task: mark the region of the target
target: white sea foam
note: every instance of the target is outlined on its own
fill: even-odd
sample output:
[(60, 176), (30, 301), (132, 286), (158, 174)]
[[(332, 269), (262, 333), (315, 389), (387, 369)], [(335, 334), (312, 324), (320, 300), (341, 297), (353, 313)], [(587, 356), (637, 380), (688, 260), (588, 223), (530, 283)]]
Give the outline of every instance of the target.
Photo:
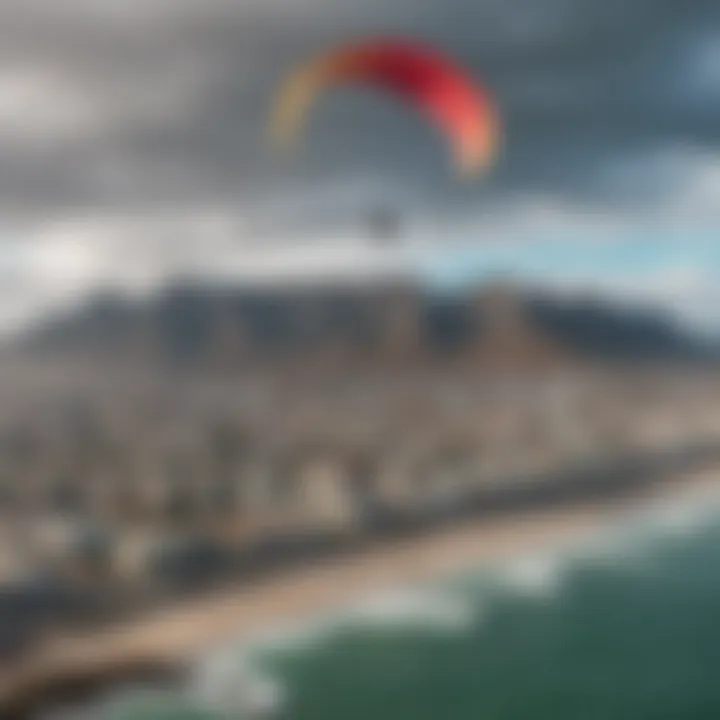
[(406, 590), (377, 596), (354, 607), (349, 613), (349, 622), (365, 627), (410, 627), (420, 629), (424, 628), (452, 632), (465, 630), (476, 622), (479, 616), (479, 608), (468, 599), (447, 591), (423, 590)]
[(191, 687), (191, 693), (201, 705), (224, 718), (258, 718), (275, 717), (286, 703), (286, 690), (279, 681), (253, 663), (241, 652), (227, 651), (215, 654), (199, 667)]
[(630, 569), (634, 572), (652, 571), (662, 559), (662, 550), (665, 540), (691, 538), (702, 532), (709, 526), (717, 524), (720, 514), (717, 497), (709, 497), (704, 493), (642, 508), (632, 508), (618, 518), (615, 525), (577, 543), (567, 551), (574, 564), (585, 566), (590, 564)]
[(268, 654), (304, 652), (321, 645), (345, 630), (377, 630), (390, 631), (397, 629), (429, 630), (455, 633), (465, 630), (479, 620), (479, 607), (474, 603), (457, 593), (429, 588), (412, 588), (374, 595), (350, 607), (306, 619), (302, 622), (260, 631), (249, 637), (226, 642), (198, 664), (190, 692), (203, 706), (225, 717), (230, 712), (249, 713), (252, 718), (269, 716), (287, 704), (287, 689), (264, 668)]
[(238, 639), (227, 644), (236, 654), (239, 649), (247, 653), (253, 653), (257, 651), (268, 652), (306, 651), (322, 642), (335, 628), (339, 622), (337, 613), (325, 613), (293, 622), (274, 625)]
[(622, 532), (604, 535), (578, 545), (572, 552), (572, 559), (575, 564), (582, 567), (592, 566), (601, 567), (615, 567), (622, 565), (642, 563), (647, 560), (648, 553), (654, 544), (647, 534)]
[(521, 558), (510, 563), (501, 571), (501, 581), (520, 594), (538, 598), (550, 598), (556, 594), (563, 580), (566, 559), (558, 552)]
[(240, 651), (248, 654), (280, 652), (306, 651), (321, 644), (339, 632), (349, 628), (390, 630), (407, 628), (437, 630), (452, 632), (466, 629), (480, 618), (480, 609), (475, 601), (449, 589), (419, 588), (414, 587), (381, 593), (375, 593), (353, 604), (291, 623), (261, 630), (251, 635), (225, 643), (224, 648), (217, 649), (212, 655), (219, 656), (228, 652), (236, 657)]
[(252, 717), (271, 716), (287, 704), (287, 689), (263, 667), (263, 659), (269, 653), (305, 652), (322, 644), (343, 630), (352, 629), (382, 630), (403, 629), (461, 632), (478, 620), (479, 610), (469, 599), (448, 591), (421, 588), (402, 590), (373, 596), (348, 608), (307, 619), (302, 622), (257, 632), (251, 637), (228, 642), (216, 650), (198, 665), (190, 692), (203, 706), (225, 717), (230, 713), (245, 713)]
[(717, 508), (711, 504), (700, 503), (696, 499), (670, 505), (663, 506), (656, 514), (652, 520), (653, 525), (665, 533), (676, 535), (693, 535), (705, 525), (717, 517)]

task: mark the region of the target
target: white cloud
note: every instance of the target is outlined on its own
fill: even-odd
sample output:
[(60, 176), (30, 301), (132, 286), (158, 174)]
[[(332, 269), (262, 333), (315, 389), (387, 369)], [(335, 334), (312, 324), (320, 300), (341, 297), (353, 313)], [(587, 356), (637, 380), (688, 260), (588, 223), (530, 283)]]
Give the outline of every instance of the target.
[(99, 116), (91, 96), (74, 82), (50, 69), (31, 66), (4, 67), (0, 73), (0, 140), (7, 143), (18, 143), (31, 146), (37, 150), (42, 150), (52, 143), (61, 143), (64, 147), (68, 140), (85, 139), (88, 134), (94, 132), (98, 124)]
[[(321, 192), (315, 189), (288, 202), (288, 221), (282, 217), (271, 233), (258, 232), (256, 221), (265, 211), (258, 210), (250, 217), (240, 208), (224, 205), (180, 206), (145, 212), (109, 211), (66, 213), (15, 230), (14, 253), (0, 249), (0, 257), (13, 258), (8, 271), (22, 282), (9, 285), (4, 295), (13, 294), (7, 305), (17, 317), (24, 302), (35, 311), (100, 286), (118, 286), (142, 292), (171, 276), (192, 274), (261, 282), (276, 278), (313, 281), (319, 277), (355, 278), (401, 272), (430, 273), (434, 260), (474, 247), (493, 254), (513, 243), (513, 253), (520, 257), (524, 243), (555, 241), (614, 243), (620, 249), (625, 239), (644, 236), (651, 245), (656, 235), (674, 229), (692, 236), (692, 231), (720, 226), (720, 156), (678, 151), (658, 159), (658, 168), (669, 175), (677, 174), (677, 187), (660, 206), (648, 205), (623, 208), (586, 204), (551, 195), (525, 194), (510, 196), (489, 212), (444, 217), (441, 224), (421, 215), (409, 229), (405, 244), (383, 247), (368, 241), (358, 213), (358, 225), (345, 230), (313, 225), (313, 210), (328, 203), (337, 209), (348, 199), (348, 208), (379, 196), (374, 178), (363, 178)], [(682, 248), (670, 259), (620, 273), (603, 271), (589, 260), (586, 266), (553, 272), (551, 259), (538, 278), (558, 288), (589, 287), (626, 301), (657, 305), (694, 322), (720, 327), (720, 291), (714, 290), (714, 269)], [(512, 253), (508, 254), (507, 269), (513, 270)], [(303, 217), (309, 217), (308, 228), (302, 228)]]

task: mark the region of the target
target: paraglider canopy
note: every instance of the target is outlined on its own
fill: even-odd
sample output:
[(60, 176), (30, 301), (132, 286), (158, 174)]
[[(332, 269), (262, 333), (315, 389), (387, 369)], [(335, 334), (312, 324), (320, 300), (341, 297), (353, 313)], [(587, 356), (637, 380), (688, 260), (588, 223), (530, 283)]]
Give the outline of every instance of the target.
[(331, 50), (320, 54), (291, 74), (280, 91), (272, 114), (270, 128), (271, 139), (276, 146), (287, 146), (296, 140), (315, 100), (326, 88), (342, 83), (360, 83), (381, 88), (405, 99), (423, 112), (446, 136), (451, 146), (456, 170), (461, 176), (474, 177), (490, 165), (498, 147), (499, 123), (496, 111), (485, 90), (450, 60), (434, 50), (418, 42), (398, 39), (374, 39)]

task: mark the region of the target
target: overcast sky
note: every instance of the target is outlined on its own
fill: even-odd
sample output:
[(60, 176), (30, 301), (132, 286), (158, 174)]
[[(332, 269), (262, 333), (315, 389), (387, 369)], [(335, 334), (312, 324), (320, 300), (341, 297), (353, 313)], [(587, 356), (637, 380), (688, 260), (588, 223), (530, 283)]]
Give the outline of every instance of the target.
[[(431, 272), (438, 253), (417, 248), (382, 252), (368, 247), (356, 218), (388, 197), (407, 210), (409, 243), (543, 243), (562, 235), (568, 243), (603, 239), (656, 244), (670, 272), (677, 261), (657, 232), (674, 229), (673, 247), (687, 245), (682, 263), (717, 274), (694, 240), (713, 244), (720, 219), (720, 4), (715, 0), (0, 0), (0, 276), (3, 280), (0, 320), (7, 322), (101, 281), (149, 285), (169, 269), (234, 269), (244, 273), (307, 272), (314, 264), (340, 273), (416, 264)], [(278, 82), (297, 62), (320, 49), (376, 33), (421, 37), (447, 51), (490, 88), (503, 114), (505, 138), (501, 162), (485, 180), (462, 187), (452, 180), (443, 139), (411, 110), (388, 98), (352, 89), (333, 93), (315, 107), (304, 153), (295, 159), (273, 157), (263, 142), (265, 119)], [(697, 305), (700, 284), (687, 283), (685, 306)]]

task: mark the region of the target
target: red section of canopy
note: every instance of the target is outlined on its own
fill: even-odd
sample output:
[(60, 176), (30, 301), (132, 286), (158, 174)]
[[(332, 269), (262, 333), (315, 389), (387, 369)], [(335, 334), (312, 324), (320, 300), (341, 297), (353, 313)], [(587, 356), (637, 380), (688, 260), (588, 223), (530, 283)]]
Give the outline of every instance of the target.
[(405, 97), (424, 109), (426, 113), (455, 139), (468, 137), (486, 128), (490, 120), (491, 108), (485, 93), (474, 83), (469, 80), (460, 69), (440, 54), (422, 45), (405, 41), (377, 40), (339, 50), (336, 55), (329, 56), (328, 61), (338, 69), (332, 74), (339, 80), (355, 80), (383, 86)]
[(498, 137), (497, 117), (488, 97), (482, 88), (446, 57), (421, 43), (390, 38), (372, 40), (346, 46), (322, 55), (310, 63), (297, 75), (307, 80), (310, 93), (319, 92), (323, 87), (337, 83), (356, 82), (385, 89), (406, 99), (421, 110), (447, 135), (454, 149), (456, 165), (465, 173), (475, 173), (488, 164), (496, 148)]

